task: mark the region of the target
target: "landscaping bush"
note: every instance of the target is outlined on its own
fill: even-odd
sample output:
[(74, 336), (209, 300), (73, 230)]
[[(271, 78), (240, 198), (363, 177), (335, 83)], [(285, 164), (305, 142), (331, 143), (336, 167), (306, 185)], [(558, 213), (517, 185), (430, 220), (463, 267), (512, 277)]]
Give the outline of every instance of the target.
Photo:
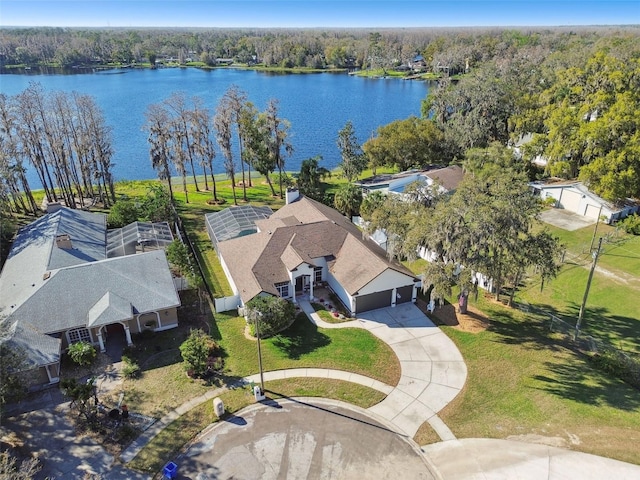
[(640, 235), (640, 215), (635, 214), (626, 217), (617, 224), (627, 233), (635, 235)]
[(211, 359), (217, 357), (220, 349), (216, 341), (207, 334), (201, 329), (191, 330), (189, 336), (179, 347), (182, 357), (187, 367), (190, 376), (196, 376), (201, 377), (211, 372), (213, 368)]
[(120, 228), (125, 226), (138, 220), (139, 212), (134, 202), (130, 200), (118, 200), (111, 208), (107, 218), (107, 224), (109, 228)]
[(88, 342), (84, 341), (80, 341), (72, 344), (68, 347), (68, 353), (73, 362), (81, 366), (86, 366), (91, 364), (95, 359), (97, 355), (96, 349)]
[(603, 371), (616, 377), (621, 379), (635, 388), (640, 389), (640, 363), (620, 354), (620, 353), (614, 350), (606, 350), (597, 353), (591, 357), (594, 364)]
[(122, 358), (124, 365), (122, 371), (123, 376), (130, 379), (137, 378), (140, 374), (140, 368), (138, 364), (127, 356), (123, 356)]

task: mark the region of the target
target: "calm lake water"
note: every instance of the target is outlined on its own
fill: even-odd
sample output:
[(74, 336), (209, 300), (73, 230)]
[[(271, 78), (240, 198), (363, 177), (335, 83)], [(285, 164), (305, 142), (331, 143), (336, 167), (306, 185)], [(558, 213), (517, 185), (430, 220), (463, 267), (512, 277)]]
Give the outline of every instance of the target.
[[(203, 70), (192, 68), (155, 69), (119, 69), (90, 73), (66, 75), (60, 74), (0, 74), (0, 91), (9, 95), (19, 94), (33, 82), (41, 83), (46, 91), (75, 91), (93, 96), (104, 113), (107, 122), (112, 128), (114, 174), (117, 180), (155, 178), (156, 174), (150, 166), (147, 140), (142, 128), (145, 121), (144, 114), (149, 104), (161, 102), (177, 91), (183, 91), (189, 96), (201, 96), (212, 112), (229, 86), (236, 84), (260, 110), (265, 110), (268, 99), (275, 98), (280, 101), (280, 115), (291, 123), (290, 140), (294, 148), (293, 156), (286, 160), (286, 170), (298, 172), (302, 160), (318, 155), (323, 157), (322, 166), (331, 169), (339, 164), (339, 151), (336, 145), (337, 133), (351, 119), (361, 144), (373, 134), (379, 126), (413, 115), (419, 116), (421, 103), (428, 91), (429, 84), (421, 81), (407, 81), (396, 79), (367, 79), (341, 74), (272, 74), (231, 69)], [(30, 170), (29, 180), (34, 186), (39, 185), (36, 174)], [(220, 160), (215, 173), (224, 172)]]

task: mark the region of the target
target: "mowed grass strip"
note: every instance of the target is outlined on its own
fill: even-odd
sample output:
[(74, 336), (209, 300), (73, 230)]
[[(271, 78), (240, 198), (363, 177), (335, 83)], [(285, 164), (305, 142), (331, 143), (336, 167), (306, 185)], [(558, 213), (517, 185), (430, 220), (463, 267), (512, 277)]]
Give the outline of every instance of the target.
[[(171, 423), (146, 446), (140, 452), (128, 465), (130, 468), (151, 474), (159, 472), (169, 459), (174, 458), (182, 448), (207, 426), (218, 421), (213, 412), (212, 402), (208, 401), (199, 405)], [(276, 399), (290, 397), (321, 397), (344, 401), (358, 406), (362, 408), (369, 408), (384, 399), (384, 394), (372, 389), (359, 385), (337, 380), (312, 378), (292, 378), (264, 383), (268, 399)], [(256, 402), (249, 388), (245, 387), (227, 391), (219, 396), (224, 402), (226, 412), (233, 413)]]
[[(458, 438), (506, 438), (515, 436), (527, 440), (534, 436), (546, 437), (546, 441), (562, 444), (568, 448), (633, 463), (640, 463), (637, 447), (640, 437), (640, 397), (639, 392), (623, 382), (592, 367), (588, 359), (549, 335), (547, 319), (513, 310), (481, 297), (478, 306), (490, 319), (490, 326), (488, 330), (473, 334), (448, 327), (441, 327), (460, 349), (468, 369), (467, 381), (462, 393), (438, 414)], [(428, 443), (435, 440), (433, 435), (425, 425), (416, 437), (416, 441)]]

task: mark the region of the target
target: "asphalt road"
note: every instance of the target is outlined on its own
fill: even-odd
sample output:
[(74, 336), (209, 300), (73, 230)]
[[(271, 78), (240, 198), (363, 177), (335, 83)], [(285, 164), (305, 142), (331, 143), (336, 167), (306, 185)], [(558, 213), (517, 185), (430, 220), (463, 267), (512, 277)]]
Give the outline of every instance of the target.
[(183, 456), (177, 459), (179, 478), (195, 480), (216, 479), (254, 480), (281, 479), (293, 480), (312, 479), (344, 479), (391, 478), (436, 479), (427, 461), (415, 443), (403, 436), (396, 434), (385, 425), (374, 420), (360, 409), (340, 407), (331, 401), (282, 401), (272, 406), (257, 405), (244, 410), (236, 416), (214, 425), (200, 435)]

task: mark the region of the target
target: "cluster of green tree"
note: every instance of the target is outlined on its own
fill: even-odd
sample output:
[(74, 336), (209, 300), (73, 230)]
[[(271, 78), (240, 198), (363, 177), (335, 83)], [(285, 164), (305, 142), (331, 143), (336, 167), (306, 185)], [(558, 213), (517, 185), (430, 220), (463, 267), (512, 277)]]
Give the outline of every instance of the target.
[[(547, 53), (563, 50), (575, 44), (577, 35), (582, 43), (591, 43), (618, 30), (607, 27), (555, 28), (517, 30), (480, 28), (476, 29), (444, 29), (424, 28), (371, 30), (367, 29), (133, 29), (27, 28), (5, 28), (0, 30), (0, 59), (4, 65), (52, 65), (65, 66), (107, 64), (128, 64), (167, 59), (182, 64), (195, 61), (214, 66), (218, 59), (230, 59), (243, 64), (258, 63), (270, 66), (325, 68), (391, 68), (409, 63), (417, 54), (422, 55), (427, 70), (447, 75), (467, 72), (469, 68), (487, 61), (512, 56), (516, 50), (536, 48)], [(635, 31), (630, 26), (626, 30)]]
[(430, 118), (443, 135), (444, 141), (441, 145), (445, 159), (461, 159), (470, 148), (485, 148), (493, 142), (516, 144), (523, 137), (533, 135), (533, 140), (523, 146), (523, 159), (529, 163), (536, 156), (546, 157), (548, 164), (542, 175), (581, 179), (596, 193), (609, 200), (615, 201), (628, 197), (640, 197), (640, 88), (640, 45), (637, 35), (622, 35), (615, 37), (604, 37), (591, 44), (578, 41), (570, 47), (549, 54), (536, 46), (520, 48), (514, 55), (486, 62), (458, 81), (442, 80), (423, 103), (423, 118)]
[(270, 100), (265, 111), (261, 112), (247, 99), (247, 95), (236, 86), (231, 86), (221, 99), (213, 116), (203, 105), (202, 98), (194, 97), (189, 102), (182, 93), (175, 93), (162, 103), (150, 105), (146, 113), (146, 123), (144, 127), (149, 134), (150, 156), (152, 164), (160, 179), (168, 182), (170, 194), (173, 198), (171, 166), (181, 175), (186, 202), (188, 203), (187, 174), (191, 173), (196, 190), (201, 191), (196, 175), (196, 166), (201, 167), (204, 174), (205, 190), (209, 190), (208, 174), (211, 178), (213, 201), (218, 202), (213, 163), (216, 156), (216, 143), (224, 156), (223, 166), (231, 181), (234, 201), (237, 205), (236, 188), (236, 170), (237, 160), (234, 156), (234, 132), (237, 137), (237, 146), (242, 174), (243, 199), (247, 201), (246, 188), (251, 185), (251, 168), (265, 176), (274, 196), (276, 195), (270, 175), (278, 168), (280, 196), (283, 197), (283, 185), (285, 158), (293, 152), (291, 144), (287, 140), (289, 125), (287, 121), (279, 117), (277, 99)]
[(110, 129), (105, 123), (102, 113), (91, 96), (63, 92), (45, 93), (40, 84), (32, 84), (26, 90), (15, 96), (0, 95), (0, 206), (10, 211), (37, 212), (37, 207), (25, 174), (27, 162), (33, 166), (44, 189), (48, 202), (61, 200), (70, 207), (85, 206), (86, 199), (98, 199), (107, 206), (115, 200), (112, 175)]
[(506, 283), (512, 285), (510, 303), (516, 289), (529, 267), (534, 267), (543, 280), (552, 278), (558, 273), (561, 248), (558, 239), (550, 235), (536, 219), (541, 207), (539, 200), (530, 194), (527, 178), (521, 164), (507, 147), (494, 144), (490, 148), (472, 150), (465, 161), (466, 177), (453, 194), (443, 194), (436, 183), (426, 190), (418, 185), (412, 185), (403, 198), (393, 195), (370, 194), (364, 198), (359, 212), (368, 223), (366, 228), (369, 233), (381, 228), (388, 236), (387, 252), (393, 257), (415, 259), (420, 250), (431, 258), (424, 270), (425, 287), (432, 285), (431, 296), (432, 300), (441, 300), (452, 295), (452, 286), (458, 285), (461, 291), (473, 291), (477, 287), (471, 272), (479, 272), (492, 281), (497, 297)]
[(220, 366), (220, 362), (215, 361), (220, 358), (222, 351), (215, 340), (201, 329), (192, 329), (187, 339), (180, 345), (179, 349), (187, 371), (191, 377), (203, 377), (209, 374)]
[(247, 311), (247, 320), (250, 334), (255, 337), (259, 335), (261, 338), (273, 336), (289, 326), (292, 320), (295, 316), (295, 308), (294, 304), (280, 297), (267, 295), (255, 297), (247, 303), (246, 307)]

